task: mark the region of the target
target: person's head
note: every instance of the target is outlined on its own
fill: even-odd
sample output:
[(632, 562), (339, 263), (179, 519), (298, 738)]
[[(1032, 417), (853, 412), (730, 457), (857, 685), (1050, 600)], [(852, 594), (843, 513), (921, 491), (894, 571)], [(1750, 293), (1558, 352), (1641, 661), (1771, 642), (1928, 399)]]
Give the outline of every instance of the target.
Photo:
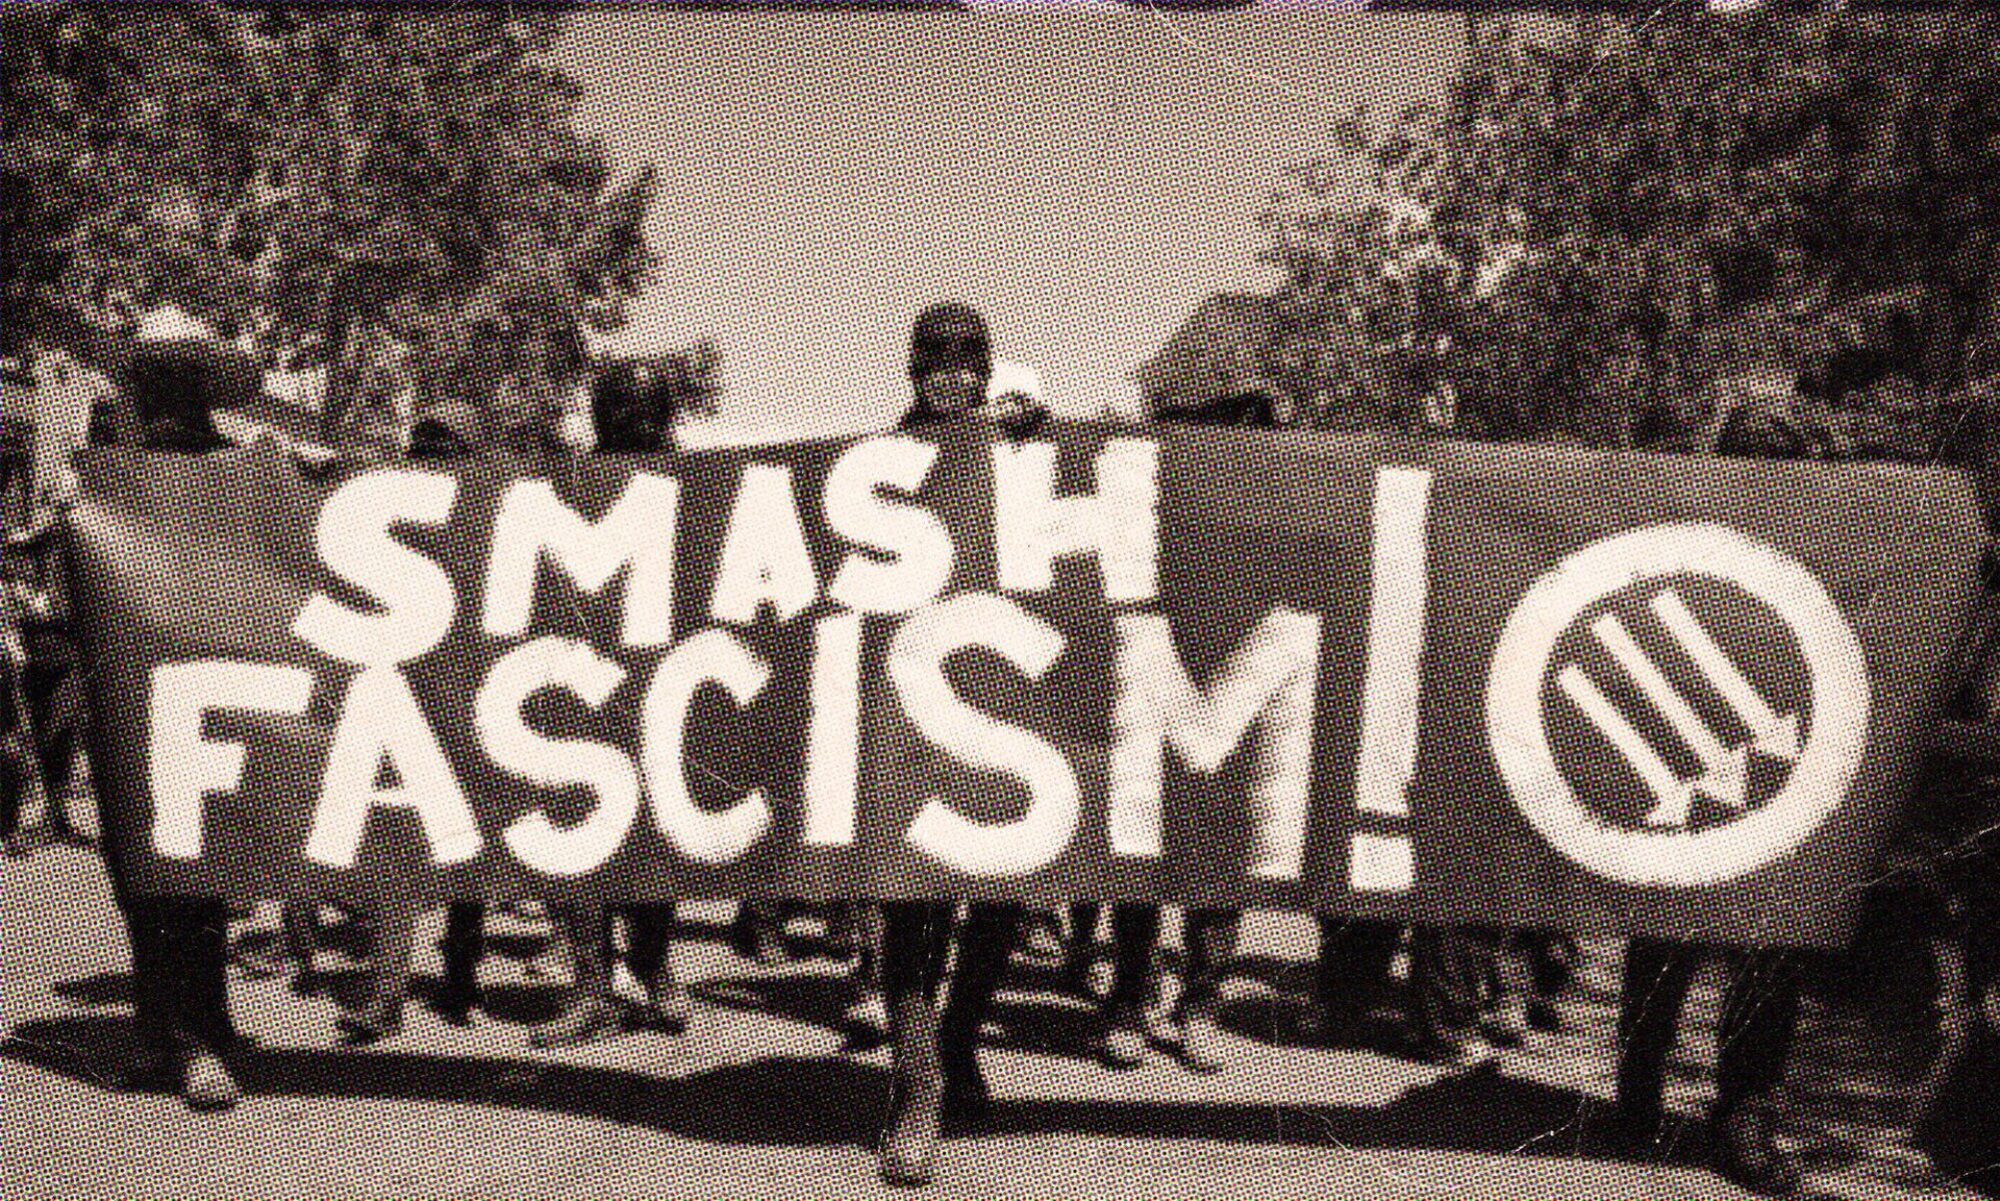
[(992, 370), (990, 338), (985, 319), (972, 307), (956, 301), (933, 304), (919, 315), (913, 328), (909, 356), (909, 372), (918, 412), (931, 417), (957, 416), (972, 411), (984, 403)]
[(1817, 448), (1809, 433), (1799, 427), (1791, 412), (1777, 406), (1744, 404), (1734, 407), (1724, 415), (1713, 447), (1717, 454), (1737, 457), (1771, 459), (1799, 459), (1815, 457)]
[(124, 367), (123, 381), (139, 443), (147, 448), (199, 452), (225, 444), (211, 417), (216, 410), (240, 407), (255, 399), (261, 388), (260, 374), (248, 355), (216, 340), (180, 338), (162, 341), (141, 341), (134, 347)]
[(591, 409), (598, 449), (605, 452), (652, 453), (671, 449), (676, 414), (671, 382), (638, 364), (622, 362), (606, 371), (594, 384), (591, 394)]
[(1238, 396), (1222, 397), (1193, 405), (1163, 405), (1155, 411), (1155, 419), (1164, 424), (1273, 428), (1286, 423), (1289, 406), (1267, 394), (1251, 393)]
[(430, 461), (454, 459), (472, 455), (485, 440), (482, 418), (471, 406), (460, 402), (449, 402), (428, 410), (412, 424), (408, 440), (408, 458)]

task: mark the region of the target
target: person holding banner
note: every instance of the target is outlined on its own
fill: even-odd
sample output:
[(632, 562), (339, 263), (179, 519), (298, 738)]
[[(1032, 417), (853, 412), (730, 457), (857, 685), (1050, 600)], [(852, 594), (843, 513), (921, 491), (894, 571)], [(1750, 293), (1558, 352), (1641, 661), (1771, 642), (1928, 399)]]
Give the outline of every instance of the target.
[[(419, 908), (397, 899), (378, 906), (371, 916), (373, 929), (368, 993), (360, 1009), (337, 1018), (337, 1027), (349, 1045), (366, 1046), (400, 1032)], [(460, 901), (451, 905), (445, 943), (446, 983), (436, 1008), (456, 1024), (463, 1024), (473, 1002), (468, 993), (477, 995), (474, 982), (485, 906)], [(443, 404), (414, 423), (409, 433), (407, 457), (420, 462), (443, 462), (470, 457), (484, 442), (479, 415), (465, 404)], [(288, 935), (301, 914), (298, 907), (287, 905)], [(303, 941), (309, 966), (311, 941)]]
[[(577, 1045), (604, 1037), (623, 1024), (624, 1008), (613, 992), (614, 912), (600, 905), (551, 902), (547, 907), (570, 947), (576, 977), (571, 999), (563, 1013), (531, 1030), (530, 1043), (541, 1048)], [(591, 394), (597, 453), (658, 454), (672, 447), (674, 414), (671, 394), (642, 375), (637, 367), (623, 363), (598, 381)], [(692, 1017), (691, 998), (672, 970), (671, 935), (677, 915), (672, 901), (620, 905), (628, 929), (628, 964), (647, 992), (646, 1016), (652, 1025), (672, 1035), (684, 1032)]]
[[(1222, 1034), (1215, 1018), (1222, 979), (1235, 952), (1242, 910), (1222, 907), (1186, 907), (1183, 913), (1183, 960), (1179, 995), (1171, 1010), (1149, 1010), (1149, 993), (1162, 992), (1155, 977), (1154, 960), (1161, 924), (1162, 906), (1144, 903), (1119, 903), (1112, 906), (1114, 961), (1111, 987), (1101, 1003), (1098, 1051), (1104, 1063), (1115, 1070), (1130, 1070), (1143, 1064), (1149, 1039), (1177, 1050), (1181, 1062), (1195, 1073), (1214, 1074), (1225, 1068), (1220, 1053)], [(1200, 406), (1164, 409), (1155, 416), (1162, 423), (1272, 428), (1278, 423), (1270, 405), (1239, 403), (1232, 396)], [(1093, 942), (1099, 910), (1095, 905), (1072, 906), (1073, 927), (1086, 946)], [(1065, 965), (1065, 975), (1077, 986), (1087, 979), (1088, 963), (1074, 956)]]
[[(1662, 1089), (1666, 1064), (1677, 1039), (1679, 1015), (1694, 974), (1706, 954), (1720, 954), (1728, 973), (1719, 1020), (1715, 1102), (1711, 1114), (1715, 1170), (1751, 1193), (1787, 1196), (1801, 1187), (1799, 1168), (1775, 1140), (1783, 1115), (1777, 1098), (1798, 1023), (1804, 962), (1799, 952), (1782, 948), (1707, 948), (1655, 938), (1632, 938), (1626, 951), (1617, 1028), (1616, 1122), (1621, 1139), (1635, 1152), (1657, 1145), (1663, 1125)], [(1737, 409), (1720, 414), (1712, 443), (1713, 453), (1767, 459), (1816, 458), (1814, 441), (1782, 412)]]
[[(891, 1111), (880, 1152), (880, 1174), (885, 1183), (920, 1187), (932, 1179), (937, 1139), (945, 1116), (978, 1119), (990, 1104), (975, 1053), (978, 1035), (992, 997), (1004, 975), (1026, 910), (1018, 903), (974, 902), (957, 932), (957, 966), (948, 1004), (940, 1014), (939, 994), (953, 934), (953, 904), (916, 900), (883, 905), (882, 983), (889, 1016), (893, 1077)], [(993, 367), (987, 323), (975, 309), (953, 301), (926, 307), (915, 322), (908, 364), (915, 400), (900, 424), (905, 430), (972, 420), (992, 420), (1013, 436), (1025, 436), (1048, 416), (1031, 397), (1003, 396), (987, 404)]]
[[(135, 895), (113, 837), (101, 840), (116, 900), (126, 924), (132, 953), (134, 1023), (139, 1043), (131, 1076), (133, 1084), (170, 1083), (196, 1111), (229, 1109), (239, 1101), (241, 1091), (226, 1061), (241, 1041), (229, 1014), (226, 990), (230, 909), (221, 898)], [(256, 397), (261, 379), (249, 357), (203, 330), (190, 331), (164, 320), (143, 327), (125, 366), (119, 441), (153, 451), (180, 454), (208, 454), (227, 445), (210, 416), (217, 409), (236, 407)], [(107, 811), (99, 819), (107, 831), (116, 827)]]

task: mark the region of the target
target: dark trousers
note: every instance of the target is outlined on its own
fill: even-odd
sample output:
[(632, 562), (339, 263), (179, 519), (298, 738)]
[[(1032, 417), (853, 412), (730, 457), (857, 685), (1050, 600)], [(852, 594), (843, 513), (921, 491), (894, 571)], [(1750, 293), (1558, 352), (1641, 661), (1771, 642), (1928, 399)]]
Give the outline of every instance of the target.
[(132, 950), (134, 1027), (142, 1056), (157, 1057), (205, 1051), (224, 1053), (234, 1048), (239, 1038), (229, 1015), (227, 998), (228, 908), (223, 900), (206, 898), (124, 896), (120, 904)]
[(972, 1065), (979, 1029), (1003, 978), (1025, 913), (1024, 906), (1012, 903), (973, 903), (959, 932), (956, 971), (947, 1005), (939, 1019), (912, 1018), (910, 1007), (917, 1006), (935, 1016), (954, 928), (954, 905), (934, 902), (897, 902), (883, 905), (882, 982), (891, 1015), (898, 1073), (922, 1069), (916, 1066), (939, 1061), (932, 1049), (904, 1045), (913, 1039), (922, 1040), (933, 1027), (946, 1072)]
[[(1161, 919), (1161, 906), (1148, 903), (1116, 903), (1112, 909), (1115, 965), (1113, 984), (1104, 1008), (1117, 1020), (1128, 1020), (1142, 1010)], [(1234, 956), (1241, 911), (1233, 908), (1200, 907), (1187, 909), (1184, 922), (1185, 963), (1181, 1004), (1186, 1007), (1212, 1004), (1216, 1000), (1222, 973)]]
[(1336, 1020), (1358, 1020), (1387, 996), (1390, 966), (1401, 940), (1401, 924), (1389, 921), (1322, 914), (1318, 915), (1319, 941), (1315, 978), (1315, 999), (1327, 1016)]
[(571, 951), (575, 977), (574, 993), (577, 1000), (612, 996), (612, 967), (615, 957), (612, 922), (619, 913), (628, 920), (629, 940), (628, 963), (635, 975), (650, 985), (668, 966), (668, 943), (675, 920), (675, 906), (673, 902), (634, 904), (614, 909), (592, 904), (551, 902), (547, 909)]
[(635, 976), (648, 986), (668, 973), (670, 966), (670, 943), (676, 919), (676, 908), (673, 902), (626, 905), (620, 908), (627, 924), (627, 962)]
[[(1450, 927), (1417, 926), (1412, 929), (1408, 986), (1401, 1005), (1412, 1036), (1425, 1043), (1461, 1039), (1476, 1022), (1484, 983), (1491, 966), (1494, 940), (1486, 932)], [(1320, 1007), (1334, 1024), (1356, 1023), (1387, 995), (1391, 964), (1401, 939), (1401, 925), (1390, 921), (1321, 914), (1315, 990)]]
[(439, 1002), (446, 1007), (469, 1008), (478, 996), (477, 970), (484, 953), (484, 923), (486, 907), (483, 902), (453, 902), (447, 906), (446, 928), (442, 946), (443, 978)]
[(1677, 1040), (1679, 1015), (1693, 975), (1708, 954), (1723, 956), (1728, 974), (1718, 1032), (1717, 1109), (1725, 1112), (1739, 1102), (1768, 1094), (1781, 1084), (1797, 1024), (1802, 974), (1798, 953), (1772, 949), (1711, 951), (1687, 944), (1653, 939), (1633, 939), (1627, 949), (1618, 1026), (1619, 1046), (1618, 1095), (1621, 1106), (1642, 1114), (1658, 1111), (1666, 1064)]
[[(227, 1053), (240, 1042), (228, 1010), (227, 979), (230, 916), (228, 903), (218, 898), (136, 895), (113, 838), (105, 837), (101, 843), (115, 901), (125, 922), (131, 952), (134, 1028), (140, 1056), (158, 1058), (204, 1051)], [(106, 833), (115, 829), (100, 797), (99, 820)]]

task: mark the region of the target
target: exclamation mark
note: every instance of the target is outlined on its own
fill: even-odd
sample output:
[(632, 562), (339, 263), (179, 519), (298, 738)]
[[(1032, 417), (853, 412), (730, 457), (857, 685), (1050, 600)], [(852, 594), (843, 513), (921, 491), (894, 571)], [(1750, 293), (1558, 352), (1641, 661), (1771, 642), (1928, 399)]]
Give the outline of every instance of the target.
[(1408, 788), (1415, 772), (1427, 584), (1427, 512), (1432, 473), (1422, 468), (1386, 467), (1377, 471), (1373, 518), (1370, 614), (1362, 700), (1360, 749), (1357, 763), (1356, 794), (1358, 811), (1375, 828), (1356, 831), (1350, 846), (1350, 888), (1357, 892), (1408, 892), (1414, 885), (1414, 849), (1408, 833)]

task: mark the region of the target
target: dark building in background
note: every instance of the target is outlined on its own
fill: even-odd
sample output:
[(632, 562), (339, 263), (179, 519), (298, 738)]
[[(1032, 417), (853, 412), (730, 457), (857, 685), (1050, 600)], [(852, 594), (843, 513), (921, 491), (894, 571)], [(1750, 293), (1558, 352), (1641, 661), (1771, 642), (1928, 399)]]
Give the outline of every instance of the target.
[(1134, 371), (1149, 417), (1205, 424), (1244, 425), (1290, 425), (1296, 409), (1285, 392), (1264, 374), (1263, 364), (1279, 330), (1275, 303), (1270, 297), (1247, 293), (1217, 293), (1206, 298), (1153, 358)]

